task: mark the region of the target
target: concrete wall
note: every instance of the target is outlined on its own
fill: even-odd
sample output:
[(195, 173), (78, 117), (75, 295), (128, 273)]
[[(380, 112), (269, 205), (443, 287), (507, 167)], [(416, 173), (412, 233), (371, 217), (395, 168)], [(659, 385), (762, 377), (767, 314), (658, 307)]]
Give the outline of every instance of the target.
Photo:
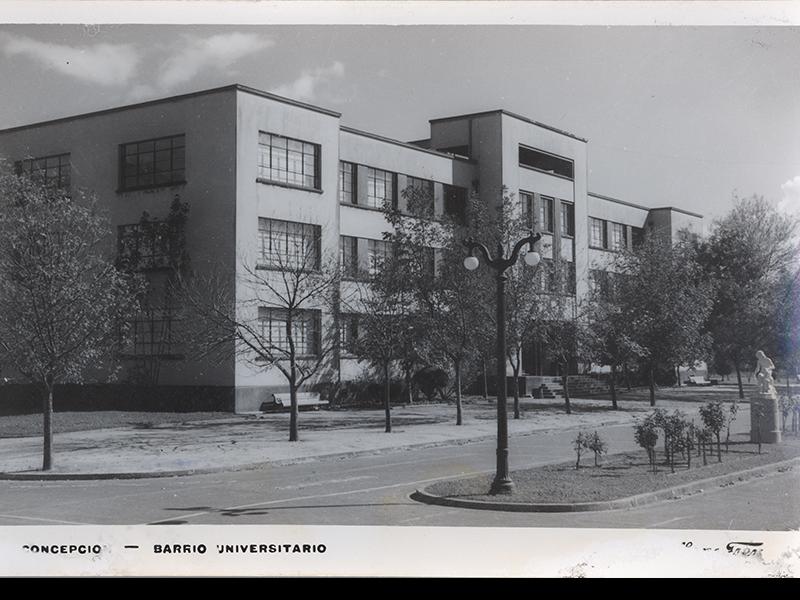
[[(135, 106), (0, 132), (0, 155), (11, 161), (60, 153), (70, 153), (73, 189), (83, 188), (96, 194), (102, 207), (107, 210), (112, 227), (108, 240), (109, 257), (116, 255), (117, 225), (138, 223), (144, 210), (156, 219), (167, 216), (172, 198), (177, 194), (190, 206), (187, 228), (187, 246), (192, 268), (200, 273), (216, 267), (232, 269), (234, 263), (235, 215), (235, 96), (233, 90), (221, 90)], [(184, 133), (186, 145), (186, 184), (137, 191), (119, 191), (119, 144)], [(187, 360), (163, 361), (159, 383), (167, 385), (196, 385), (229, 386), (233, 384), (233, 360), (220, 364)]]
[[(241, 317), (249, 320), (257, 316), (257, 307), (242, 308), (255, 294), (247, 272), (258, 264), (259, 227), (259, 217), (317, 225), (321, 226), (321, 250), (323, 270), (329, 271), (338, 267), (339, 229), (338, 199), (339, 119), (335, 116), (238, 90), (236, 112), (236, 220), (235, 237), (238, 257), (235, 267), (237, 304), (242, 312)], [(320, 190), (297, 189), (258, 181), (259, 131), (290, 137), (320, 146)], [(288, 382), (277, 368), (262, 367), (245, 360), (237, 360), (235, 369), (236, 411), (257, 410), (273, 391), (288, 391)], [(322, 311), (321, 327), (323, 339), (335, 324), (324, 298), (315, 297), (306, 307)], [(280, 274), (275, 271), (258, 271), (259, 275), (280, 284)], [(308, 386), (315, 382), (316, 378), (309, 381)]]

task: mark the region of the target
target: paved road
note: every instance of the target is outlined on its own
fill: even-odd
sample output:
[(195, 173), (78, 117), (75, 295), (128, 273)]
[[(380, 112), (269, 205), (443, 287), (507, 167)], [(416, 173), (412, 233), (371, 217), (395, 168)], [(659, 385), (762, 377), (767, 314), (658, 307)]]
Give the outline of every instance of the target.
[[(329, 459), (259, 470), (186, 477), (114, 481), (36, 482), (0, 482), (0, 525), (105, 524), (317, 524), (322, 525), (529, 526), (752, 530), (787, 530), (800, 528), (800, 481), (796, 473), (782, 474), (677, 500), (630, 510), (569, 514), (532, 514), (480, 511), (423, 505), (410, 500), (407, 495), (431, 481), (494, 470), (494, 443), (473, 443), (457, 446), (401, 451), (344, 459)], [(571, 458), (570, 435), (560, 432), (512, 437), (512, 467), (555, 462)], [(605, 428), (604, 434), (614, 452), (634, 448), (630, 425)]]

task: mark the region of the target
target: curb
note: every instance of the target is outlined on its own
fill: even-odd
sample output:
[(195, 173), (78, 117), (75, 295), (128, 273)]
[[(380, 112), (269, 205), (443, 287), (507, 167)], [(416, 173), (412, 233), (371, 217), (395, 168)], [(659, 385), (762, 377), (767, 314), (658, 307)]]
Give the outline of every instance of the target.
[(719, 487), (745, 482), (751, 479), (775, 473), (788, 471), (800, 465), (800, 456), (783, 461), (704, 479), (660, 490), (613, 500), (592, 502), (570, 503), (527, 503), (493, 502), (452, 498), (434, 495), (418, 489), (408, 497), (422, 503), (451, 507), (512, 512), (543, 512), (547, 513), (564, 512), (582, 512), (615, 510), (633, 508), (671, 499), (680, 499), (682, 496), (704, 492), (707, 488), (715, 485)]
[[(463, 445), (496, 440), (496, 435), (485, 435), (473, 438), (461, 438), (364, 450), (281, 459), (236, 465), (193, 469), (131, 472), (83, 473), (47, 473), (39, 471), (13, 472), (0, 472), (0, 481), (72, 481), (161, 478), (213, 474), (225, 472), (235, 472), (255, 470), (270, 466), (287, 466), (316, 461), (320, 459), (343, 459), (374, 455), (390, 452)], [(515, 436), (526, 436), (540, 434), (548, 434), (556, 431), (563, 432), (576, 431), (584, 427), (577, 426), (573, 429), (550, 428), (516, 433)], [(618, 426), (629, 425), (627, 421), (612, 421), (598, 423), (595, 427)]]

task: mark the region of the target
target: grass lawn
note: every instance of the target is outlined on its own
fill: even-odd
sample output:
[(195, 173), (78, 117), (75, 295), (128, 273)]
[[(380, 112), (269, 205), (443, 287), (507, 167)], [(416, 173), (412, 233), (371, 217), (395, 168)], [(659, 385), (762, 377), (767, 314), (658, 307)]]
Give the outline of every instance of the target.
[[(168, 423), (182, 423), (192, 421), (235, 418), (234, 414), (227, 412), (190, 412), (184, 413), (164, 412), (94, 411), (76, 411), (72, 412), (56, 412), (53, 416), (53, 427), (57, 433), (132, 426), (140, 428), (149, 428)], [(41, 414), (31, 414), (29, 415), (13, 415), (0, 417), (0, 438), (25, 437), (43, 435), (43, 418)]]
[(757, 446), (746, 442), (732, 443), (728, 454), (722, 446), (722, 463), (714, 456), (707, 456), (708, 465), (704, 467), (702, 457), (692, 456), (691, 469), (687, 469), (686, 462), (675, 464), (676, 473), (671, 473), (669, 466), (662, 463), (663, 455), (659, 453), (657, 472), (653, 473), (644, 451), (606, 456), (598, 467), (593, 466), (593, 455), (581, 457), (581, 469), (576, 470), (574, 461), (567, 463), (511, 472), (511, 476), (516, 486), (514, 494), (506, 496), (488, 496), (493, 474), (465, 479), (440, 482), (426, 488), (426, 492), (438, 496), (481, 501), (498, 501), (520, 503), (570, 503), (612, 500), (660, 490), (682, 484), (743, 470), (800, 456), (800, 439), (789, 433), (781, 445), (763, 445), (761, 454), (757, 454)]
[[(655, 393), (656, 405), (661, 400), (668, 400), (703, 403), (714, 401), (731, 402), (738, 399), (738, 386), (734, 383), (726, 382), (713, 386), (663, 386), (656, 389)], [(623, 384), (617, 388), (618, 400), (633, 401), (644, 401), (649, 402), (649, 389), (645, 387), (632, 388), (629, 392)], [(745, 400), (758, 393), (757, 385), (744, 383)], [(590, 398), (610, 401), (611, 397), (609, 393), (593, 395)], [(785, 395), (787, 387), (779, 382), (777, 389), (778, 395)], [(800, 385), (791, 385), (792, 394), (800, 394)]]

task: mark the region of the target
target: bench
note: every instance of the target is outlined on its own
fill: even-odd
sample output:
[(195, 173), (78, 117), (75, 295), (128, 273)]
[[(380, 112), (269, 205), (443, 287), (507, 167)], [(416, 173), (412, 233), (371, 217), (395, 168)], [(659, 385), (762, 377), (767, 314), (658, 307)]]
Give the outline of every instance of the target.
[(707, 386), (715, 385), (716, 381), (710, 381), (703, 376), (691, 376), (684, 382), (688, 385)]
[[(314, 410), (318, 410), (320, 406), (328, 405), (328, 400), (321, 400), (319, 393), (301, 392), (297, 392), (297, 403), (299, 409), (306, 408)], [(290, 393), (273, 393), (271, 396), (272, 403), (266, 402), (262, 404), (261, 411), (271, 408), (275, 409), (286, 408), (291, 408), (291, 400)]]

